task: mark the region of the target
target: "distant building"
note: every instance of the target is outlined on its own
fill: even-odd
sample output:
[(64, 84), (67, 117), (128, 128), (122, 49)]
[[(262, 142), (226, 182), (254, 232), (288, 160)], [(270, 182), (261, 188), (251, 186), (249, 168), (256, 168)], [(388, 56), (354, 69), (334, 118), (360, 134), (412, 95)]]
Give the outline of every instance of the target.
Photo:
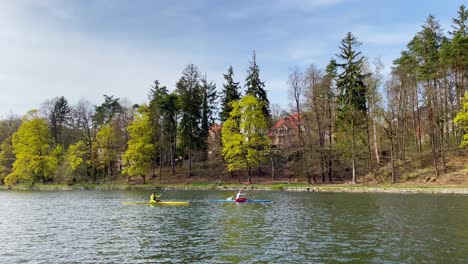
[(276, 123), (270, 130), (269, 135), (271, 142), (272, 146), (279, 148), (288, 147), (293, 147), (298, 145), (298, 137), (299, 129), (303, 130), (302, 120), (298, 113), (294, 113), (290, 115), (283, 118)]
[(221, 151), (221, 134), (222, 126), (218, 124), (214, 124), (209, 128), (208, 149), (208, 158), (211, 159), (215, 156), (222, 152)]

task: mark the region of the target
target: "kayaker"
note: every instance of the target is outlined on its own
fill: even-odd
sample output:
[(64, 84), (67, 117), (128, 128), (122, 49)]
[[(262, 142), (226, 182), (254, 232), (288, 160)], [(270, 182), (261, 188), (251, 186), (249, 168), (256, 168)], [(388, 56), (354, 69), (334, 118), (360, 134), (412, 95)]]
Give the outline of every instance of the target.
[(150, 197), (150, 202), (158, 202), (160, 201), (161, 193), (160, 195), (156, 195), (154, 191)]
[(239, 202), (244, 202), (248, 199), (244, 197), (240, 197), (242, 196), (246, 196), (247, 194), (241, 192), (241, 191), (240, 189), (236, 196), (236, 200), (234, 201)]

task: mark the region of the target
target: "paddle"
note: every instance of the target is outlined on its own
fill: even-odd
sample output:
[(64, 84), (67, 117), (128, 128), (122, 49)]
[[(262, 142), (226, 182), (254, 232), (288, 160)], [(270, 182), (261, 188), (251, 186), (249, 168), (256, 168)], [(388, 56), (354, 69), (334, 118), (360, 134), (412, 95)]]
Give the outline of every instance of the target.
[(167, 189), (167, 188), (162, 189), (164, 190), (159, 194), (159, 198)]

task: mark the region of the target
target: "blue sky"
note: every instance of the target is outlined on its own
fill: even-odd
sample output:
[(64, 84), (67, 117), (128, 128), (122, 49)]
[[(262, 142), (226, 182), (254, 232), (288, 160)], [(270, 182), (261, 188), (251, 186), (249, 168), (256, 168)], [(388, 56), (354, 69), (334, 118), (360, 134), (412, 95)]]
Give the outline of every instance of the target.
[(81, 97), (85, 97), (95, 104), (101, 103), (103, 94), (126, 98), (133, 103), (141, 103), (145, 101), (152, 82), (157, 79), (172, 90), (184, 67), (190, 63), (194, 64), (221, 88), (223, 83), (222, 74), (226, 72), (229, 65), (233, 65), (236, 79), (243, 84), (251, 54), (255, 50), (271, 103), (287, 106), (289, 102), (286, 83), (290, 70), (296, 66), (306, 68), (311, 62), (322, 68), (338, 51), (339, 42), (349, 30), (363, 42), (361, 50), (371, 61), (375, 58), (382, 58), (388, 74), (393, 59), (397, 57), (406, 44), (419, 29), (429, 14), (434, 14), (446, 31), (450, 28), (451, 19), (455, 16), (461, 1), (436, 1), (308, 0), (242, 0), (238, 1), (200, 0), (171, 1), (143, 0), (98, 0), (94, 1), (68, 0), (0, 0), (0, 7), (0, 101), (0, 118), (10, 113), (23, 114), (30, 109), (37, 108), (47, 99), (63, 95), (73, 104)]

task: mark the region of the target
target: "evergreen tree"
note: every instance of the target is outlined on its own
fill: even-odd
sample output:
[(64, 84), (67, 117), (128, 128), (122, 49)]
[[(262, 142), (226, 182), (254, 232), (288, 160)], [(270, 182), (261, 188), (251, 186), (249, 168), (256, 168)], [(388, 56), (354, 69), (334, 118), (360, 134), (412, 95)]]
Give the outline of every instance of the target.
[[(432, 158), (436, 177), (440, 174), (438, 166), (439, 157), (441, 154), (444, 161), (442, 146), (443, 142), (438, 140), (443, 136), (442, 128), (444, 121), (440, 111), (437, 109), (440, 105), (438, 96), (440, 89), (438, 82), (440, 65), (440, 48), (444, 39), (442, 33), (440, 25), (434, 16), (430, 15), (427, 19), (421, 30), (415, 37), (409, 46), (410, 50), (414, 55), (417, 63), (416, 72), (416, 78), (423, 86), (424, 90), (423, 97), (428, 114), (429, 132), (431, 143)], [(443, 162), (444, 166), (445, 171), (445, 162)]]
[(229, 66), (227, 74), (223, 75), (226, 82), (223, 86), (222, 96), (221, 101), (221, 107), (220, 118), (221, 122), (225, 122), (229, 117), (229, 114), (232, 110), (232, 102), (240, 99), (241, 93), (240, 95), (239, 89), (240, 91), (239, 82), (235, 82), (234, 79), (233, 75), (234, 75), (232, 66)]
[(51, 132), (54, 139), (55, 145), (63, 145), (63, 134), (64, 126), (70, 121), (71, 117), (71, 108), (66, 100), (63, 96), (55, 98), (52, 102), (52, 108), (48, 111), (47, 116)]
[(115, 114), (119, 112), (121, 108), (121, 106), (119, 102), (120, 98), (115, 98), (112, 96), (104, 95), (105, 101), (99, 106), (95, 106), (95, 112), (93, 118), (94, 123), (98, 126), (105, 124), (107, 124), (111, 122), (115, 115)]
[(246, 88), (246, 95), (248, 94), (254, 96), (258, 101), (262, 102), (262, 111), (265, 117), (268, 119), (270, 118), (270, 109), (269, 102), (265, 88), (265, 84), (260, 79), (260, 72), (259, 67), (256, 62), (256, 55), (254, 51), (253, 53), (252, 60), (248, 69), (247, 74), (245, 86)]
[(356, 37), (349, 31), (346, 36), (341, 42), (339, 59), (344, 62), (335, 64), (342, 69), (342, 72), (338, 75), (336, 85), (339, 91), (337, 103), (338, 103), (338, 116), (341, 129), (347, 133), (351, 133), (352, 138), (351, 145), (352, 173), (352, 182), (356, 184), (356, 137), (357, 131), (366, 119), (367, 108), (366, 97), (366, 88), (364, 84), (364, 76), (362, 72), (363, 58), (361, 52), (355, 50), (363, 43), (358, 41)]
[(168, 94), (168, 90), (166, 86), (161, 86), (158, 80), (156, 80), (150, 92), (149, 97), (150, 98), (149, 109), (148, 108), (152, 130), (152, 142), (157, 148), (153, 158), (153, 169), (158, 163), (160, 168), (160, 172), (161, 174), (162, 162), (162, 155), (164, 146), (161, 141), (164, 141), (165, 136), (164, 123), (162, 109), (164, 101)]
[(195, 65), (191, 64), (183, 70), (183, 75), (176, 84), (176, 91), (180, 99), (181, 118), (180, 123), (181, 141), (182, 147), (186, 149), (188, 157), (188, 177), (192, 176), (192, 152), (198, 147), (202, 135), (201, 131), (202, 103), (203, 105), (200, 81), (200, 73)]
[(468, 35), (468, 11), (464, 5), (460, 5), (458, 12), (458, 17), (452, 19), (452, 23), (451, 28), (452, 26), (453, 31), (450, 32), (451, 35), (460, 35), (464, 37)]
[(173, 175), (175, 172), (175, 158), (176, 152), (178, 116), (180, 109), (179, 96), (175, 93), (171, 93), (166, 95), (161, 103), (161, 109), (160, 109), (163, 121), (162, 122), (163, 132), (164, 130), (162, 142), (169, 150), (169, 157)]
[(216, 98), (217, 100), (216, 85), (212, 81), (208, 83), (206, 76), (201, 80), (202, 113), (201, 126), (201, 131), (200, 148), (204, 153), (206, 158), (208, 147), (208, 142), (209, 130), (210, 126), (214, 123), (214, 112), (216, 108)]

